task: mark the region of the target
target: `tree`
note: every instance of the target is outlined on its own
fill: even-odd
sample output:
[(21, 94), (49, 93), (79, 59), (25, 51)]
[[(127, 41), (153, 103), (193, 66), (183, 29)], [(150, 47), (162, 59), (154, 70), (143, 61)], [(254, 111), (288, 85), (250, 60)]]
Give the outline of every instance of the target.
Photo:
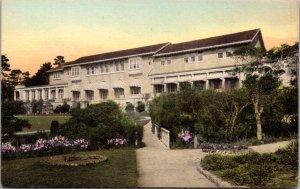
[(280, 80), (279, 77), (284, 71), (280, 69), (269, 66), (264, 65), (262, 62), (265, 53), (264, 49), (255, 48), (255, 47), (250, 45), (248, 46), (244, 46), (237, 49), (233, 54), (237, 57), (243, 60), (249, 61), (248, 63), (242, 66), (237, 68), (235, 71), (239, 72), (243, 72), (246, 76), (246, 78), (243, 82), (243, 88), (247, 89), (250, 96), (250, 100), (254, 108), (256, 122), (257, 132), (256, 132), (258, 140), (262, 140), (262, 133), (261, 116), (263, 112), (264, 108), (264, 101), (266, 96), (271, 94), (274, 90), (278, 88), (280, 84)]
[(61, 64), (65, 63), (64, 56), (57, 56), (54, 60), (54, 65), (60, 66)]
[(1, 72), (2, 76), (3, 76), (7, 75), (5, 73), (6, 71), (10, 71), (10, 66), (9, 62), (8, 64), (9, 60), (6, 56), (7, 55), (1, 55)]
[(15, 117), (14, 115), (21, 114), (26, 112), (23, 102), (19, 101), (4, 100), (3, 102), (2, 100), (1, 113), (1, 130), (2, 134), (5, 135), (11, 136), (16, 132), (22, 131), (22, 129), (26, 127), (30, 129), (30, 125), (28, 121), (27, 120), (23, 120)]
[(60, 112), (63, 113), (69, 113), (70, 109), (70, 105), (65, 102), (64, 102), (62, 106), (60, 108)]
[[(25, 86), (32, 86), (45, 85), (49, 84), (49, 73), (46, 71), (48, 71), (52, 68), (52, 64), (49, 62), (42, 64), (39, 69), (34, 76), (33, 75), (30, 79), (26, 78)], [(29, 73), (28, 75), (26, 71), (26, 76), (29, 76)]]
[(10, 74), (8, 76), (8, 81), (9, 81), (11, 85), (15, 86), (21, 84), (22, 84), (22, 79), (23, 81), (22, 75), (22, 71), (19, 69), (13, 69), (15, 70), (11, 70)]

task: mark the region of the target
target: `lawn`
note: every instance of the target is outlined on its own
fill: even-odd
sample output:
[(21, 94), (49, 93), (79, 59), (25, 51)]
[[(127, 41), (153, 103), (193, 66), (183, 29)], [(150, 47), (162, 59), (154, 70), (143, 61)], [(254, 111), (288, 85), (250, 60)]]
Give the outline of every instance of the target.
[(117, 149), (83, 152), (78, 153), (91, 154), (99, 154), (108, 156), (108, 161), (98, 164), (74, 167), (66, 167), (48, 166), (40, 164), (39, 161), (46, 157), (12, 160), (1, 161), (1, 178), (3, 187), (53, 187), (51, 188), (59, 187), (61, 188), (66, 187), (71, 188), (75, 187), (79, 188), (84, 187), (92, 187), (96, 188), (103, 187), (137, 187), (137, 176), (138, 176), (136, 164), (136, 154), (134, 149), (130, 148), (126, 148), (122, 149)]
[(46, 130), (50, 130), (50, 128), (52, 120), (56, 120), (60, 123), (64, 123), (65, 122), (71, 118), (71, 116), (25, 116), (21, 115), (23, 116), (15, 116), (21, 119), (23, 119), (28, 120), (31, 125), (31, 127), (30, 129), (26, 128), (23, 129), (24, 132), (29, 131)]

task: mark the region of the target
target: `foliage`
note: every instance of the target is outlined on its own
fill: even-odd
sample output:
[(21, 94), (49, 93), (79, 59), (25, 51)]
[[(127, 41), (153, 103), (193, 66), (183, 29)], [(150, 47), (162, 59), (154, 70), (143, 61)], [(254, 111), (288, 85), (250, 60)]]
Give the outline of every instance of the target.
[(50, 130), (50, 135), (53, 136), (57, 136), (58, 135), (59, 127), (59, 122), (56, 120), (52, 120)]
[(32, 113), (37, 114), (41, 114), (43, 109), (43, 100), (38, 100), (40, 101), (33, 100), (31, 103), (32, 109)]
[(59, 114), (61, 111), (61, 105), (60, 105), (56, 106), (56, 108), (52, 111), (56, 114)]
[(58, 56), (54, 59), (54, 63), (52, 64), (59, 66), (64, 63), (65, 63), (64, 56)]
[(284, 71), (278, 68), (264, 65), (262, 60), (266, 52), (263, 49), (257, 48), (251, 45), (247, 46), (243, 46), (236, 49), (233, 54), (237, 57), (243, 61), (247, 61), (245, 65), (244, 63), (241, 67), (237, 67), (235, 71), (241, 73), (241, 72), (246, 75), (246, 79), (243, 82), (243, 87), (248, 91), (250, 98), (250, 102), (254, 107), (254, 111), (256, 122), (256, 126), (257, 138), (262, 141), (262, 132), (263, 134), (262, 128), (261, 117), (264, 110), (265, 104), (265, 98), (277, 89), (280, 85), (280, 81), (279, 77)]
[(135, 134), (136, 130), (133, 120), (124, 114), (116, 103), (112, 101), (108, 101), (97, 104), (93, 104), (84, 109), (72, 112), (72, 118), (66, 123), (61, 125), (58, 133), (71, 139), (76, 138), (84, 138), (89, 140), (92, 148), (105, 147), (109, 147), (108, 141), (118, 138), (123, 138), (127, 140), (129, 145), (134, 145), (136, 138)]
[(7, 134), (5, 135), (11, 136), (16, 132), (22, 131), (22, 129), (26, 127), (30, 129), (30, 125), (27, 120), (20, 119), (15, 117), (16, 114), (20, 114), (25, 112), (26, 111), (24, 105), (21, 101), (14, 101), (4, 100), (3, 102), (2, 100), (1, 113), (1, 122), (2, 122), (1, 126), (2, 130), (1, 131), (3, 135)]
[(281, 44), (280, 47), (274, 47), (267, 51), (267, 57), (271, 60), (276, 60), (285, 58), (289, 56), (294, 56), (295, 54), (299, 49), (299, 44), (297, 41), (295, 44), (291, 46), (287, 44)]
[(66, 114), (64, 113), (69, 113), (70, 109), (70, 105), (68, 104), (66, 103), (68, 102), (64, 102), (62, 106), (60, 108), (60, 112)]
[[(263, 187), (272, 185), (273, 179), (284, 172), (295, 172), (298, 168), (298, 142), (296, 141), (290, 144), (289, 146), (284, 149), (279, 149), (277, 152), (269, 154), (265, 153), (265, 154), (254, 153), (254, 152), (241, 155), (235, 155), (233, 156), (216, 154), (212, 155), (208, 155), (201, 160), (201, 166), (206, 170), (213, 171), (219, 176), (226, 180), (233, 182), (238, 185), (247, 185), (253, 187)], [(296, 174), (292, 176), (295, 178), (298, 175)]]
[(25, 86), (33, 86), (44, 85), (48, 85), (49, 83), (49, 75), (48, 71), (52, 68), (52, 64), (49, 62), (45, 62), (47, 63), (42, 64), (38, 70), (35, 75), (34, 75), (30, 78), (26, 77), (28, 78), (24, 81)]
[(136, 111), (139, 112), (144, 112), (145, 110), (145, 103), (144, 103), (140, 101), (138, 101), (138, 106), (137, 104)]
[(22, 157), (22, 158), (26, 157), (39, 156), (49, 155), (60, 154), (68, 152), (70, 152), (70, 150), (79, 149), (84, 150), (82, 149), (87, 149), (87, 148), (89, 144), (86, 140), (83, 139), (69, 140), (63, 137), (55, 137), (48, 140), (44, 139), (39, 139), (34, 142), (36, 143), (30, 144), (22, 144), (17, 148), (13, 146), (9, 143), (4, 143), (0, 144), (5, 148), (1, 148), (1, 154), (3, 158)]
[(134, 105), (132, 103), (128, 102), (127, 101), (125, 109), (127, 113), (128, 112), (133, 112), (134, 110)]

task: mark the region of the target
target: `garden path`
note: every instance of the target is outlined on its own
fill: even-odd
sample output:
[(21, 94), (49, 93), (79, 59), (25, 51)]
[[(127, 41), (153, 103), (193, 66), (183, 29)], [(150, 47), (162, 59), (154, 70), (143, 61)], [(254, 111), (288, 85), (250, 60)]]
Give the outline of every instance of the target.
[(151, 122), (144, 126), (144, 137), (143, 141), (146, 145), (146, 147), (137, 150), (137, 159), (139, 176), (138, 185), (140, 187), (217, 187), (203, 175), (197, 171), (197, 166), (200, 161), (200, 159), (204, 157), (204, 153), (199, 150), (195, 149), (191, 149), (171, 150), (167, 149), (151, 132)]

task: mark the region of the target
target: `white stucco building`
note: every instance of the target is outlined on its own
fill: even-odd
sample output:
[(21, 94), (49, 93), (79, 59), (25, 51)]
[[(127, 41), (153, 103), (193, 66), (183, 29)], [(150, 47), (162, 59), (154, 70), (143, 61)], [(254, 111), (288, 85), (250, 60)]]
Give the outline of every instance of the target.
[(240, 86), (243, 79), (243, 74), (233, 76), (230, 73), (238, 63), (231, 55), (235, 48), (243, 45), (252, 44), (257, 47), (265, 47), (260, 29), (246, 31), (214, 37), (192, 41), (174, 44), (170, 43), (164, 43), (136, 48), (117, 51), (82, 57), (78, 59), (64, 64), (49, 71), (50, 73), (50, 80), (49, 85), (32, 87), (18, 86), (17, 85), (15, 99), (27, 102), (34, 100), (41, 100), (55, 108), (58, 104), (62, 104), (65, 101), (74, 107), (79, 102), (83, 108), (89, 104), (98, 103), (109, 99), (117, 102), (121, 107), (125, 107), (126, 103), (130, 102), (136, 105), (138, 101), (145, 101), (165, 92), (171, 92), (179, 90), (181, 83), (188, 82), (192, 85), (196, 85), (205, 89), (226, 90)]

